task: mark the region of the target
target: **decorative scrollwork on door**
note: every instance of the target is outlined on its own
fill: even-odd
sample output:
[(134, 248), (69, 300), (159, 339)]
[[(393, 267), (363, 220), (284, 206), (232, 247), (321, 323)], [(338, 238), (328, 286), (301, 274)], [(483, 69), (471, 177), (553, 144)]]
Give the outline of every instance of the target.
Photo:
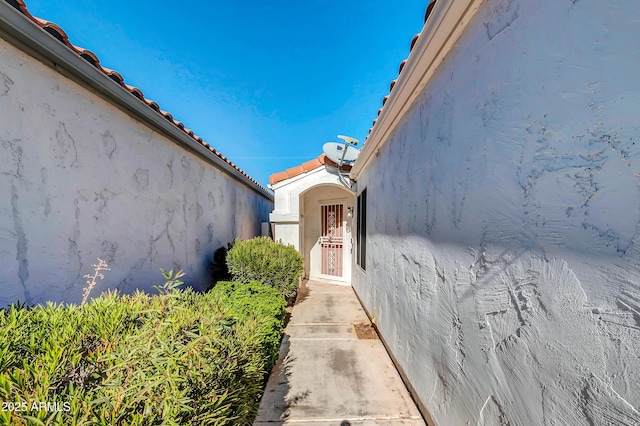
[(322, 251), (322, 274), (342, 277), (343, 268), (343, 205), (338, 204), (332, 205), (324, 205), (321, 207), (322, 223), (322, 235), (320, 239)]

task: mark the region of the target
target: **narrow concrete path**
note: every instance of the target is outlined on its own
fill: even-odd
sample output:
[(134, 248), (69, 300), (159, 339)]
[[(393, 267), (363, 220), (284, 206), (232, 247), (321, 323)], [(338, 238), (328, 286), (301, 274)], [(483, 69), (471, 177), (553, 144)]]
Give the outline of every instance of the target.
[(285, 332), (281, 348), (280, 357), (269, 379), (254, 426), (293, 425), (332, 425), (341, 426), (356, 425), (425, 426), (424, 421), (380, 340), (376, 336), (366, 315), (351, 287), (310, 281), (302, 285)]

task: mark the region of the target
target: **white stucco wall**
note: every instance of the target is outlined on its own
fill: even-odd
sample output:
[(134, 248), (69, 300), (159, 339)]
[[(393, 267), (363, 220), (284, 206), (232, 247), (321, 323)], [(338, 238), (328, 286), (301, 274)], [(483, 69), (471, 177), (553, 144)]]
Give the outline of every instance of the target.
[[(293, 246), (300, 252), (304, 259), (304, 276), (309, 278), (312, 264), (319, 262), (319, 254), (318, 250), (311, 252), (320, 234), (320, 219), (319, 215), (320, 201), (340, 198), (348, 201), (345, 207), (345, 218), (347, 206), (353, 207), (353, 194), (346, 190), (339, 180), (336, 168), (328, 166), (322, 166), (310, 171), (277, 183), (272, 186), (274, 193), (274, 209), (269, 216), (270, 220), (274, 225), (274, 240)], [(350, 281), (350, 269), (345, 272), (346, 281)], [(345, 267), (350, 268), (347, 258), (345, 257)], [(315, 256), (316, 262), (311, 262), (311, 256)], [(305, 229), (308, 223), (310, 228)]]
[(283, 244), (293, 246), (296, 250), (300, 251), (299, 223), (277, 223), (275, 225), (274, 240)]
[(315, 186), (326, 185), (331, 185), (342, 186), (337, 175), (337, 170), (333, 167), (324, 165), (310, 171), (274, 184), (270, 187), (274, 192), (274, 208), (270, 215), (270, 221), (275, 223), (292, 221), (298, 222), (300, 218), (300, 204), (299, 199), (301, 194)]
[(186, 273), (185, 282), (201, 290), (209, 285), (209, 263), (215, 250), (236, 238), (249, 238), (260, 233), (260, 223), (267, 219), (272, 203), (247, 187), (87, 90), (0, 39), (0, 210), (0, 306), (20, 300), (29, 304), (47, 301), (80, 302), (85, 284), (84, 275), (93, 271), (92, 265), (99, 256), (112, 268), (93, 291), (92, 296), (108, 288), (130, 292), (138, 288), (149, 290), (163, 281), (159, 269), (183, 268)]
[(631, 0), (604, 2), (596, 0), (488, 0), (418, 100), (360, 176), (358, 189), (368, 188), (367, 271), (354, 270), (353, 285), (422, 403), (437, 425), (571, 425), (640, 424), (640, 83), (639, 4)]

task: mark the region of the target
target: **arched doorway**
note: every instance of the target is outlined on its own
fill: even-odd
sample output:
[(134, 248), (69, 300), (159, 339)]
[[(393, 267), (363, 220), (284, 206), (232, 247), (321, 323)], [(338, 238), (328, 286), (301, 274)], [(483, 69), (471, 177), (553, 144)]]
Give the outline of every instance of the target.
[(341, 186), (333, 184), (325, 184), (312, 187), (300, 194), (300, 250), (305, 260), (305, 275), (309, 278), (346, 284), (350, 284), (351, 273), (353, 193)]

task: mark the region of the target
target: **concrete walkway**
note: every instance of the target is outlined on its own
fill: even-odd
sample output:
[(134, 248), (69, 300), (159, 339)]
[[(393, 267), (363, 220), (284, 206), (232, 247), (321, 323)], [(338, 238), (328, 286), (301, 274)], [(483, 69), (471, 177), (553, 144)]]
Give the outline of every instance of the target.
[(301, 288), (282, 342), (280, 357), (269, 379), (254, 426), (291, 425), (333, 425), (340, 426), (357, 425), (424, 426), (425, 424), (383, 345), (378, 338), (351, 287), (308, 281)]

